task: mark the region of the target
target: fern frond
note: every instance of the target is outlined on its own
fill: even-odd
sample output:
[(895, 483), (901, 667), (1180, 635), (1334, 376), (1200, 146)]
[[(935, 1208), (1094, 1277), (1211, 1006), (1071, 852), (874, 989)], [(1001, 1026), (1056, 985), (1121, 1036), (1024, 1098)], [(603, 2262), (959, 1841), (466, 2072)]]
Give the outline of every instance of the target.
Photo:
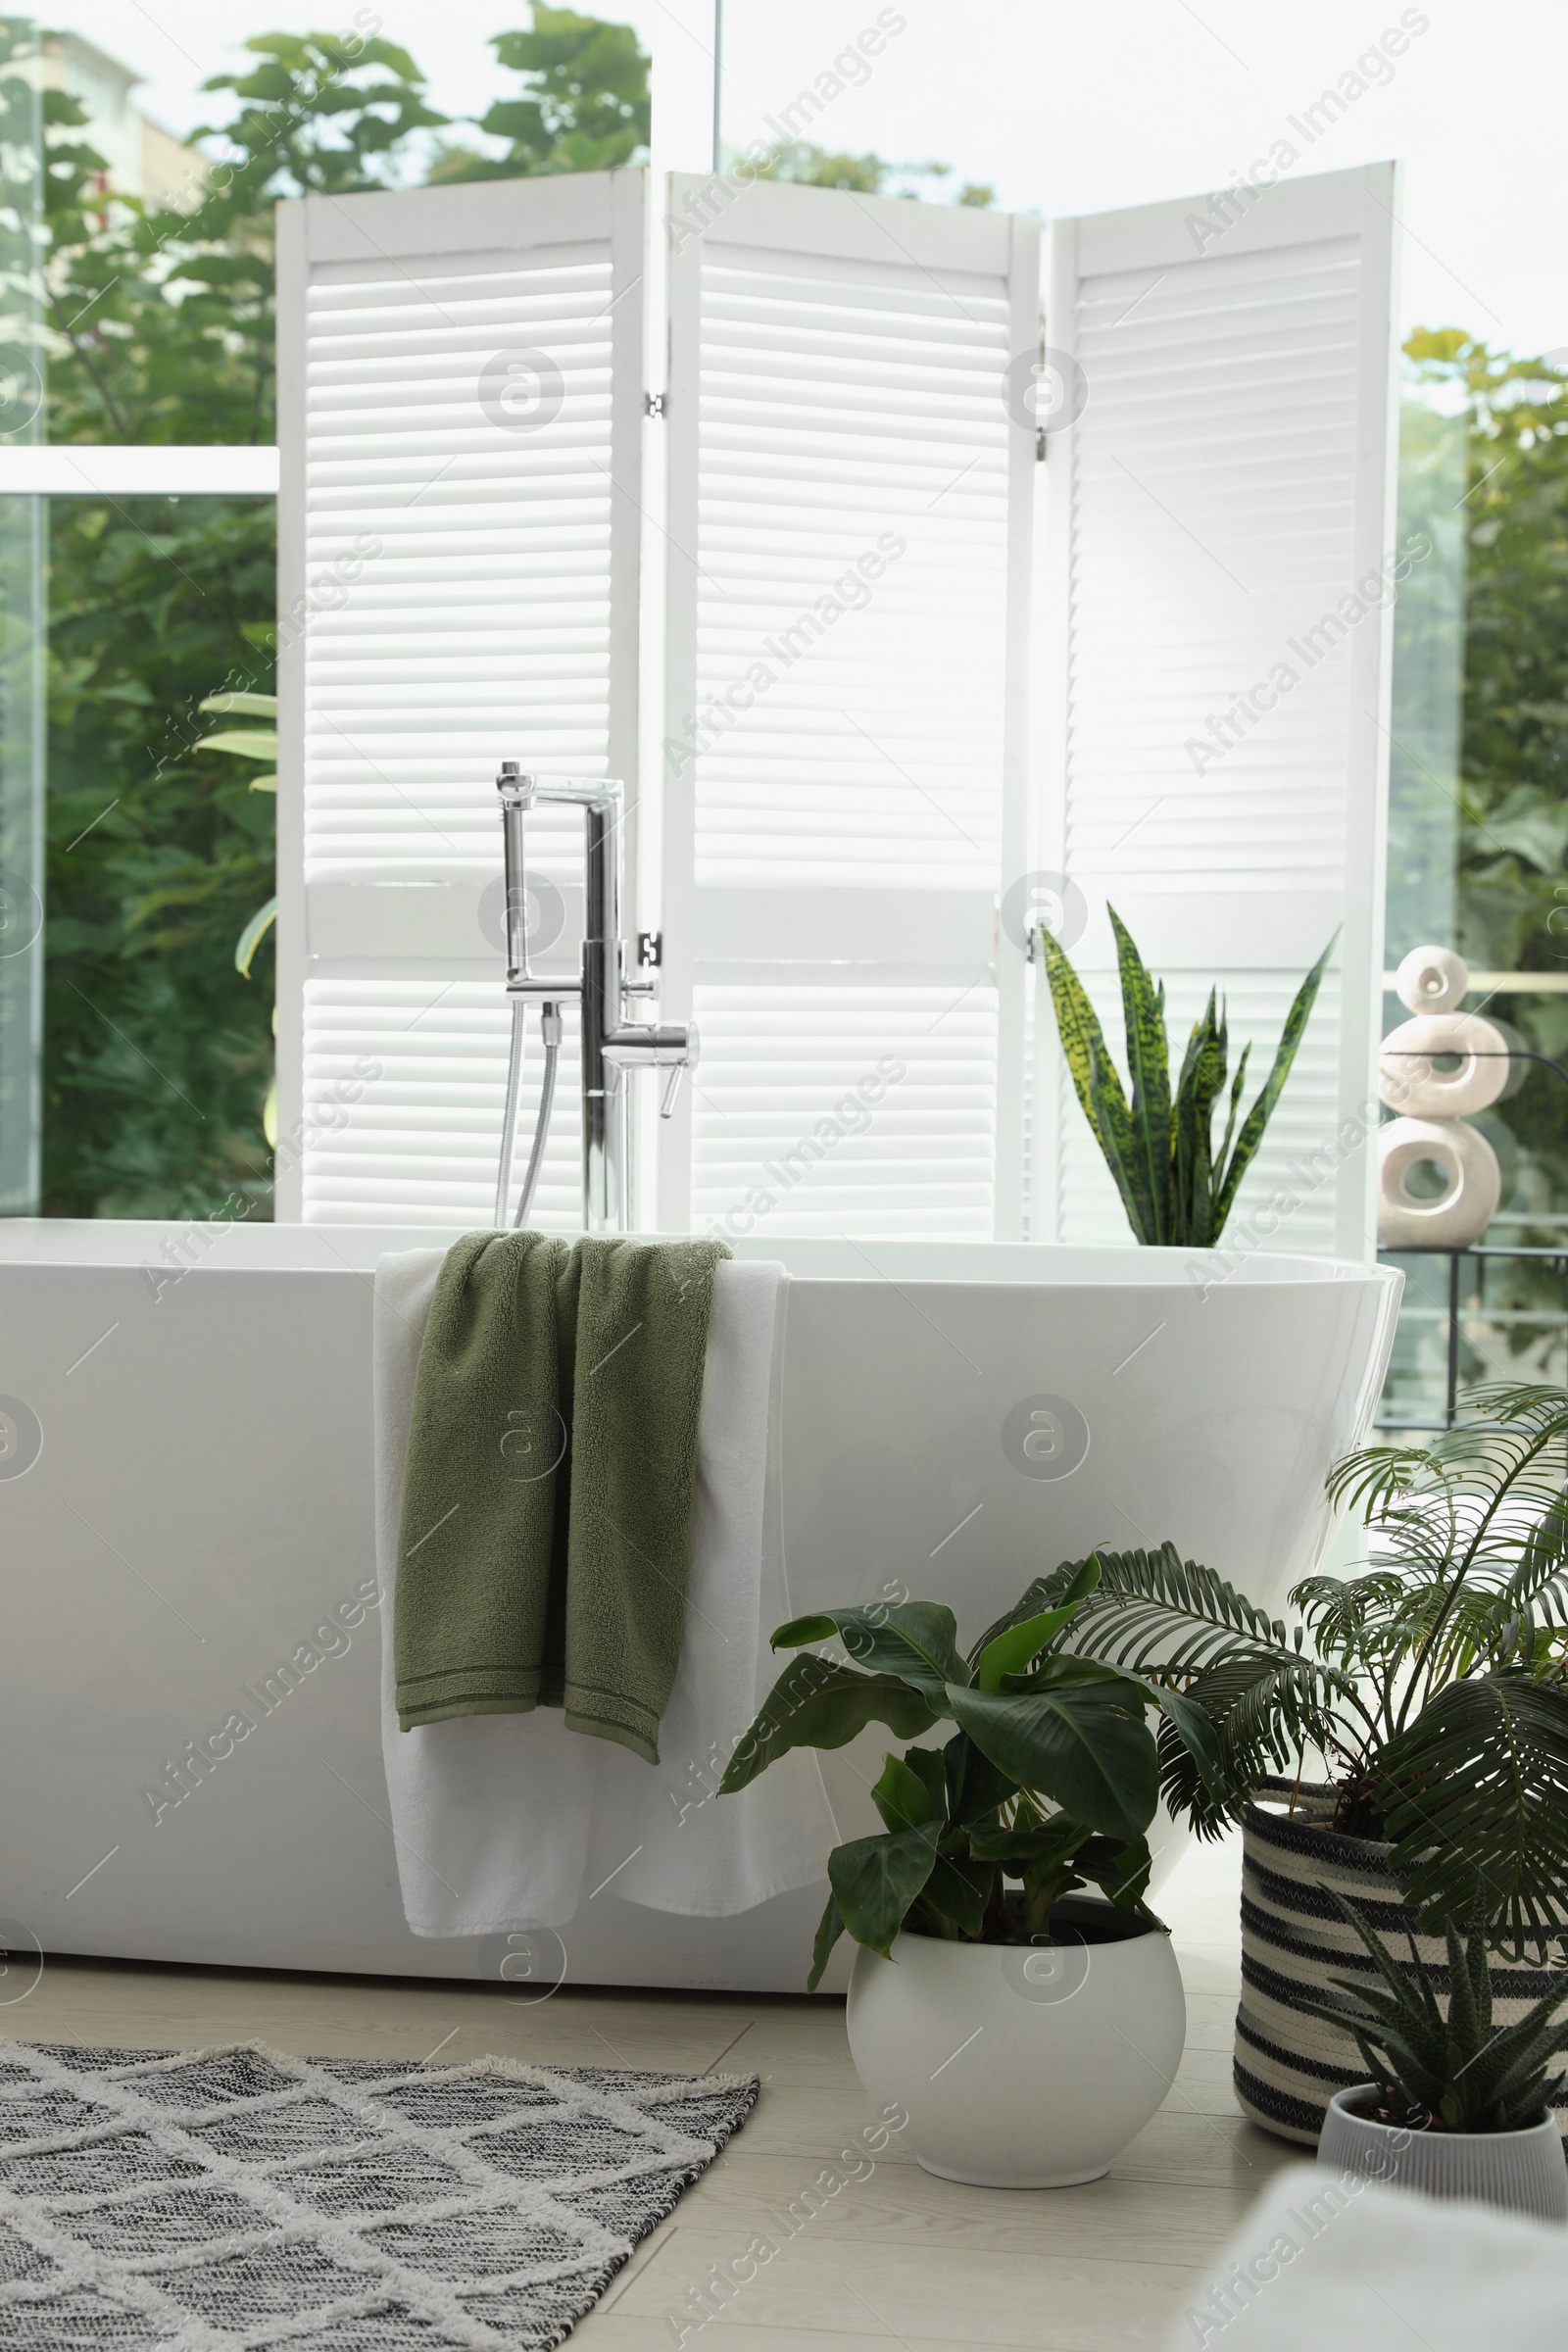
[(1214, 1731), (1220, 1765), (1218, 1785), (1227, 1794), (1217, 1800), (1180, 1742), (1162, 1726), (1157, 1742), (1162, 1795), (1173, 1814), (1186, 1817), (1200, 1838), (1217, 1838), (1240, 1816), (1244, 1806), (1270, 1775), (1289, 1774), (1309, 1746), (1324, 1747), (1333, 1740), (1338, 1679), (1309, 1658), (1283, 1660), (1254, 1652), (1250, 1657), (1231, 1657), (1186, 1685), (1186, 1695), (1202, 1709)]
[(1212, 1570), (1182, 1558), (1168, 1541), (1157, 1552), (1100, 1550), (1101, 1580), (1072, 1622), (1070, 1644), (1074, 1651), (1133, 1672), (1170, 1681), (1198, 1674), (1229, 1657), (1265, 1655), (1292, 1664), (1301, 1656), (1300, 1637), (1261, 1611)]
[(1515, 1670), (1458, 1681), (1440, 1690), (1378, 1759), (1374, 1792), (1395, 1842), (1392, 1867), (1411, 1873), (1404, 1899), (1424, 1916), (1463, 1915), (1481, 1893), (1494, 1943), (1517, 1956), (1547, 1953), (1563, 1939), (1568, 1880), (1568, 1692)]

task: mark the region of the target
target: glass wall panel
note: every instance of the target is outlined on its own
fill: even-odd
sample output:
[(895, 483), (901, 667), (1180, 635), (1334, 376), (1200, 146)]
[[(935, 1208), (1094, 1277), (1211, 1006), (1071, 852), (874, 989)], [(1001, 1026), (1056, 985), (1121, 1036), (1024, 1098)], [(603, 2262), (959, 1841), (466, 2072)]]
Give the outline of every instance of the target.
[[(39, 1048), (43, 996), (43, 632), (41, 622), (45, 516), (36, 498), (0, 496), (0, 1215), (29, 1214), (36, 1208), (39, 1180)], [(40, 330), (42, 233), (42, 140), (36, 35), (28, 20), (0, 17), (0, 447), (30, 444), (40, 438), (45, 362)]]
[[(1466, 413), (1422, 397), (1418, 389), (1403, 401), (1401, 413), (1397, 542), (1420, 553), (1402, 583), (1396, 613), (1390, 790), (1390, 837), (1386, 946), (1390, 970), (1415, 945), (1450, 941), (1455, 935), (1464, 619), (1465, 543), (1463, 517), (1468, 441)], [(1385, 1006), (1391, 1023), (1406, 1017), (1391, 993)]]
[[(1472, 974), (1465, 1008), (1494, 1024), (1514, 1056), (1499, 1100), (1470, 1119), (1494, 1148), (1500, 1175), (1500, 1203), (1478, 1247), (1455, 1264), (1446, 1250), (1400, 1253), (1407, 1293), (1384, 1414), (1387, 1424), (1442, 1424), (1454, 1392), (1481, 1380), (1568, 1377), (1568, 599), (1561, 559), (1568, 528), (1568, 410), (1562, 350), (1537, 358), (1449, 329), (1413, 333), (1407, 347), (1419, 382), (1406, 408), (1401, 469), (1401, 522), (1428, 536), (1434, 553), (1405, 580), (1397, 616), (1387, 963), (1422, 943), (1456, 946)], [(1385, 1029), (1408, 1016), (1392, 993), (1385, 997)]]
[(147, 1216), (208, 1214), (235, 1194), (255, 1218), (271, 1214), (265, 1115), (272, 1069), (272, 945), (268, 931), (246, 956), (240, 942), (274, 889), (274, 794), (266, 715), (202, 709), (211, 698), (271, 693), (275, 596), (273, 501), (212, 498), (98, 500), (57, 499), (51, 514), (47, 971), (42, 1182), (45, 1214)]

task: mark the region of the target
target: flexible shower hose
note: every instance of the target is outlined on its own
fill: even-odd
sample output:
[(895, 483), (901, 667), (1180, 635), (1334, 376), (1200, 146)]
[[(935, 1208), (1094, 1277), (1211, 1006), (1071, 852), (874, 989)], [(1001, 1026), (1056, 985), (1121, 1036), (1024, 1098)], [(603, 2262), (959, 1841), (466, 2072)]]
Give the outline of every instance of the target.
[[(559, 1005), (546, 1001), (542, 1007), (541, 1030), (544, 1053), (544, 1069), (532, 1150), (513, 1224), (523, 1227), (538, 1184), (552, 1110), (564, 1025)], [(497, 1230), (506, 1229), (524, 1046), (525, 997), (514, 996), (508, 1080), (498, 1172), (494, 1222)]]
[(540, 1174), (552, 1111), (560, 1048), (564, 1028), (559, 1006), (546, 1001), (542, 1010), (541, 1030), (544, 1049), (544, 1064), (540, 1100), (531, 1153), (514, 1222), (518, 1229), (525, 1224)]

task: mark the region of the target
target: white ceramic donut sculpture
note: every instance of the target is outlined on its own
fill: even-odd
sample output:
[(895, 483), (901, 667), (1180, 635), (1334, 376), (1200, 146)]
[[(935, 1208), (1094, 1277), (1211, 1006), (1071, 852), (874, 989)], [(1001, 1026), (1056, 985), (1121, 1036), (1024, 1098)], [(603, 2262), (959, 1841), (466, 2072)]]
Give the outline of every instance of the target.
[(1427, 946), (1414, 949), (1399, 963), (1396, 977), (1396, 991), (1401, 1003), (1413, 1013), (1442, 1013), (1457, 1008), (1469, 987), (1468, 967), (1453, 950)]
[[(1381, 1245), (1393, 1249), (1465, 1248), (1479, 1240), (1498, 1207), (1501, 1186), (1497, 1159), (1486, 1137), (1464, 1123), (1465, 1116), (1488, 1108), (1504, 1093), (1510, 1070), (1508, 1042), (1493, 1024), (1459, 1009), (1470, 981), (1465, 960), (1450, 949), (1423, 945), (1402, 957), (1396, 976), (1396, 994), (1415, 1017), (1400, 1024), (1382, 1043), (1379, 1059), (1379, 1092), (1383, 1102), (1401, 1114), (1378, 1131), (1378, 1232)], [(1427, 1200), (1406, 1189), (1410, 1170), (1420, 1161), (1435, 1163), (1446, 1180), (1443, 1192)], [(1446, 1072), (1433, 1067), (1436, 1059), (1452, 1057), (1458, 1066)]]
[[(1493, 1025), (1476, 1015), (1452, 1011), (1421, 1015), (1399, 1025), (1384, 1039), (1379, 1057), (1379, 1091), (1384, 1102), (1413, 1118), (1457, 1118), (1492, 1106), (1506, 1086), (1510, 1065), (1508, 1044)], [(1434, 1057), (1459, 1056), (1459, 1067), (1446, 1073), (1433, 1068)]]
[[(1496, 1210), (1500, 1196), (1500, 1170), (1488, 1139), (1459, 1120), (1399, 1117), (1384, 1125), (1378, 1133), (1378, 1226), (1380, 1242), (1390, 1249), (1458, 1248), (1478, 1241)], [(1435, 1162), (1448, 1179), (1446, 1191), (1429, 1200), (1407, 1193), (1404, 1181), (1412, 1165), (1424, 1161)]]

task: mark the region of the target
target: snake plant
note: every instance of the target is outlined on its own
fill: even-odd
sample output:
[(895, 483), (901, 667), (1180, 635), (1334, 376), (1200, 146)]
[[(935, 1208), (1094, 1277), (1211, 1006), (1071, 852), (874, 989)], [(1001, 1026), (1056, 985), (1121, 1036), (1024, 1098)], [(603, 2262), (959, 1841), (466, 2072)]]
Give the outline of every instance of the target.
[(1212, 1115), (1227, 1087), (1228, 1044), (1225, 1007), (1212, 989), (1202, 1018), (1192, 1028), (1173, 1097), (1164, 1014), (1164, 984), (1155, 984), (1115, 909), (1107, 907), (1117, 947), (1131, 1093), (1129, 1102), (1089, 997), (1059, 943), (1043, 926), (1041, 936), (1058, 1031), (1078, 1099), (1120, 1194), (1132, 1229), (1140, 1244), (1205, 1248), (1217, 1243), (1283, 1089), (1315, 1002), (1333, 941), (1305, 978), (1289, 1011), (1270, 1074), (1237, 1132), (1250, 1045), (1244, 1049), (1230, 1091), (1227, 1123), (1217, 1154), (1212, 1146)]
[(773, 1647), (803, 1650), (838, 1639), (852, 1663), (807, 1653), (790, 1662), (727, 1767), (719, 1793), (736, 1793), (791, 1747), (841, 1747), (874, 1720), (912, 1740), (943, 1722), (953, 1728), (940, 1748), (914, 1745), (888, 1757), (872, 1792), (885, 1832), (837, 1846), (827, 1861), (831, 1894), (817, 1933), (808, 1989), (813, 1989), (841, 1934), (887, 1957), (901, 1929), (969, 1942), (1049, 1941), (1052, 1907), (1072, 1887), (1094, 1883), (1120, 1908), (1157, 1926), (1142, 1900), (1152, 1863), (1145, 1836), (1158, 1803), (1158, 1752), (1145, 1715), (1155, 1708), (1200, 1776), (1216, 1774), (1216, 1742), (1203, 1710), (1161, 1675), (1144, 1676), (1075, 1655), (1062, 1644), (1102, 1573), (1093, 1554), (1072, 1572), (1047, 1608), (1021, 1602), (960, 1656), (954, 1613), (941, 1603), (911, 1602), (833, 1609), (794, 1621), (772, 1634)]
[(1525, 2130), (1543, 2124), (1562, 2077), (1547, 2078), (1546, 2061), (1568, 2047), (1568, 2028), (1552, 2022), (1568, 1997), (1568, 1971), (1512, 2026), (1494, 2032), (1484, 1906), (1478, 1906), (1463, 1944), (1451, 1920), (1445, 1921), (1448, 1989), (1446, 2015), (1440, 2007), (1436, 1983), (1410, 1937), (1410, 1967), (1392, 1954), (1357, 1907), (1331, 1888), (1326, 1890), (1355, 1932), (1389, 1989), (1382, 1993), (1348, 1978), (1330, 1981), (1359, 2007), (1302, 1998), (1299, 2005), (1353, 2037), (1384, 2108), (1380, 2122), (1465, 2133)]

